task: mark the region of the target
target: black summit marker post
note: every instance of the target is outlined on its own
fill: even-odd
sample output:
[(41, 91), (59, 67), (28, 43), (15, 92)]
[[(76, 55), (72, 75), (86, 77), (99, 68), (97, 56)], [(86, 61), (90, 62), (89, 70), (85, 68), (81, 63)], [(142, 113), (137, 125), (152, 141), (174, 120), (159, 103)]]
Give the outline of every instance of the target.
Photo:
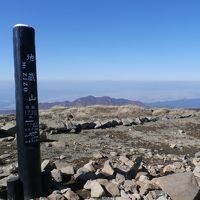
[(14, 56), (15, 72), (15, 84), (16, 106), (17, 139), (18, 154), (19, 176), (23, 186), (24, 195), (24, 199), (31, 199), (36, 198), (42, 196), (41, 164), (40, 159), (39, 127), (38, 104), (37, 86), (36, 67), (35, 40), (35, 32), (33, 28), (27, 25), (23, 25), (19, 24), (14, 26), (13, 31)]

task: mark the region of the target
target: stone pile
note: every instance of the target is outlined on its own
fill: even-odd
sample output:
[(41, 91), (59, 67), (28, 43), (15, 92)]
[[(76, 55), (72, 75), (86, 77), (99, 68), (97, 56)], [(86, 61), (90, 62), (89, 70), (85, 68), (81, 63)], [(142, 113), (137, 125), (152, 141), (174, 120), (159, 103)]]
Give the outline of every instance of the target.
[[(168, 165), (156, 166), (146, 165), (142, 158), (143, 157), (135, 157), (134, 155), (126, 154), (120, 155), (116, 152), (112, 152), (108, 155), (104, 155), (100, 151), (93, 154), (93, 159), (79, 168), (60, 161), (44, 160), (41, 165), (42, 173), (45, 185), (45, 197), (41, 197), (40, 200), (50, 199), (51, 200), (75, 200), (82, 199), (129, 200), (129, 199), (136, 200), (196, 200), (200, 199), (199, 192), (200, 175), (198, 170), (199, 166), (199, 157), (200, 153), (197, 153), (193, 159), (194, 166), (191, 166), (185, 157), (182, 162), (175, 162)], [(12, 164), (0, 168), (0, 198), (5, 198), (6, 188), (6, 181), (11, 177), (17, 175), (17, 164)]]
[[(46, 133), (54, 134), (63, 133), (78, 133), (82, 131), (80, 130), (101, 129), (114, 128), (118, 126), (133, 126), (142, 125), (146, 123), (153, 122), (157, 122), (158, 120), (162, 120), (177, 119), (175, 118), (182, 119), (189, 118), (193, 115), (189, 114), (183, 114), (185, 115), (175, 116), (139, 116), (135, 118), (127, 117), (129, 118), (120, 118), (122, 119), (117, 118), (111, 119), (97, 120), (93, 121), (89, 120), (84, 121), (84, 120), (80, 121), (74, 120), (72, 115), (65, 120), (61, 118), (57, 117), (54, 119), (40, 119), (40, 133), (41, 137), (40, 137), (42, 141), (46, 140)], [(16, 125), (13, 119), (11, 118), (11, 122), (8, 117), (8, 122), (4, 122), (4, 124), (0, 124), (0, 139), (2, 138), (11, 136), (11, 137), (15, 136), (16, 132)]]
[[(41, 165), (43, 180), (45, 184), (45, 195), (40, 200), (44, 199), (57, 200), (55, 199), (66, 200), (86, 199), (123, 200), (129, 199), (138, 200), (196, 200), (200, 199), (199, 195), (200, 175), (200, 155), (198, 146), (194, 147), (192, 142), (184, 150), (182, 146), (186, 140), (190, 141), (191, 137), (186, 134), (188, 133), (187, 126), (194, 122), (198, 125), (198, 114), (194, 120), (191, 114), (179, 114), (179, 112), (170, 114), (168, 110), (155, 110), (152, 115), (144, 114), (145, 116), (138, 114), (139, 117), (116, 118), (112, 117), (95, 119), (94, 120), (88, 119), (84, 121), (80, 121), (72, 117), (66, 119), (48, 114), (48, 117), (40, 119), (40, 138), (43, 142), (49, 138), (47, 142), (41, 144), (43, 151), (43, 161)], [(16, 127), (13, 118), (3, 118), (0, 122), (0, 144), (1, 148), (0, 157), (0, 199), (6, 199), (6, 183), (9, 178), (17, 175), (18, 170), (16, 154)], [(179, 145), (178, 140), (173, 140), (171, 133), (174, 133), (178, 139), (184, 139)], [(175, 129), (168, 129), (162, 124), (174, 125)], [(88, 130), (79, 135), (72, 134), (67, 135), (64, 133), (77, 133), (83, 130)], [(148, 137), (153, 140), (149, 143), (141, 137)], [(63, 135), (49, 135), (49, 134), (63, 133)], [(193, 148), (193, 152), (187, 152), (189, 148)], [(95, 130), (97, 129), (109, 129), (107, 130)], [(44, 160), (51, 158), (53, 160)], [(178, 121), (182, 122), (177, 125)]]
[(66, 120), (68, 121), (56, 120), (42, 120), (40, 126), (41, 130), (48, 132), (52, 133), (50, 134), (65, 133), (73, 132), (77, 133), (81, 131), (81, 130), (98, 129), (114, 128), (114, 127), (122, 125), (125, 126), (130, 126), (139, 125), (150, 122), (155, 122), (160, 119), (158, 117), (146, 116), (142, 116), (138, 117), (134, 118), (136, 119), (128, 118), (116, 119), (118, 118), (112, 119), (92, 121), (75, 121), (71, 119)]

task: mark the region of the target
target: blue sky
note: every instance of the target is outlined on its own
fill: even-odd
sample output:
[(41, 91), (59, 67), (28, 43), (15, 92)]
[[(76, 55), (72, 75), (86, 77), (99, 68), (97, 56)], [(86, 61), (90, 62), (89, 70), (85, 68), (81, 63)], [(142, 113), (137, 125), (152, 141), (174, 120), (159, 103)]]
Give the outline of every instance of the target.
[(148, 80), (200, 80), (200, 0), (56, 0), (39, 0), (29, 1), (21, 0), (17, 1), (11, 0), (0, 0), (0, 80), (13, 79), (14, 75), (12, 40), (12, 26), (18, 23), (23, 23), (28, 24), (34, 27), (36, 31), (36, 42), (37, 64), (38, 78), (41, 80)]

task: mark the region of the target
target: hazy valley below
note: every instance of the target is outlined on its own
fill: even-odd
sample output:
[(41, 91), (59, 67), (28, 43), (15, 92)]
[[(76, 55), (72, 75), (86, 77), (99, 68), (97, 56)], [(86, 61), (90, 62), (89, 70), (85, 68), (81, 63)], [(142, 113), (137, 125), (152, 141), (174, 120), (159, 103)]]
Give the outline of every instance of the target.
[[(40, 103), (51, 103), (69, 101), (74, 101), (79, 98), (83, 97), (90, 96), (100, 97), (105, 96), (113, 98), (121, 99), (121, 98), (132, 101), (139, 101), (145, 105), (154, 107), (187, 108), (200, 108), (200, 81), (42, 81), (38, 80), (38, 97)], [(11, 110), (15, 109), (15, 96), (14, 81), (0, 81), (0, 110)]]

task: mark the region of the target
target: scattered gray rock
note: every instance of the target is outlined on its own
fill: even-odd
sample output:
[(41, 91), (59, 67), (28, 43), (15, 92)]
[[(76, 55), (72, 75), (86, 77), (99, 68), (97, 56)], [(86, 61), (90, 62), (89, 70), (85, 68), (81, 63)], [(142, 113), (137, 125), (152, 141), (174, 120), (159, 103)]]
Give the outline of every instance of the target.
[(178, 118), (183, 119), (192, 117), (192, 114), (185, 114), (183, 115), (182, 115)]
[(62, 195), (58, 193), (52, 193), (52, 194), (48, 196), (48, 200), (65, 200), (66, 198)]
[(102, 129), (114, 127), (112, 123), (108, 120), (103, 120), (105, 121), (101, 121), (101, 127)]
[(142, 122), (139, 117), (136, 117), (134, 121), (135, 124), (138, 125), (142, 124)]
[(94, 122), (95, 124), (95, 129), (99, 129), (103, 126), (102, 125), (100, 121), (96, 121)]
[(63, 195), (66, 199), (71, 200), (79, 200), (80, 199), (78, 195), (75, 193), (69, 188), (67, 188), (67, 190)]
[(106, 187), (109, 182), (108, 179), (103, 178), (99, 178), (94, 181), (96, 181), (103, 186)]
[(66, 158), (66, 156), (62, 155), (60, 155), (59, 159), (62, 160)]
[(119, 159), (119, 161), (123, 162), (121, 163), (125, 163), (130, 160), (125, 156), (120, 156)]
[[(170, 200), (180, 198), (179, 200), (184, 200), (180, 194), (185, 192), (184, 197), (188, 199), (192, 192), (192, 200), (195, 194), (200, 199), (197, 194), (199, 189), (200, 181), (200, 153), (198, 152), (193, 156), (196, 150), (191, 146), (198, 147), (198, 126), (199, 112), (191, 111), (193, 118), (181, 117), (183, 113), (189, 114), (182, 110), (174, 110), (155, 112), (152, 110), (137, 110), (134, 114), (132, 107), (112, 108), (111, 118), (106, 116), (109, 108), (103, 109), (103, 117), (99, 116), (99, 112), (94, 116), (86, 116), (95, 111), (95, 107), (91, 107), (87, 112), (79, 114), (80, 109), (76, 107), (71, 109), (77, 113), (72, 117), (66, 118), (66, 112), (72, 108), (55, 108), (49, 117), (50, 111), (40, 111), (43, 113), (41, 118), (40, 129), (41, 138), (46, 139), (46, 133), (49, 139), (48, 143), (41, 143), (41, 147), (42, 151), (50, 151), (43, 156), (47, 158), (51, 157), (55, 162), (48, 160), (44, 161), (41, 166), (44, 176), (48, 176), (48, 181), (52, 184), (51, 191), (52, 193), (48, 199), (86, 199), (123, 200), (127, 199), (140, 200)], [(1, 158), (0, 163), (0, 182), (4, 180), (4, 186), (0, 186), (0, 200), (1, 196), (2, 188), (6, 191), (5, 180), (9, 175), (17, 174), (18, 168), (10, 165), (16, 157), (16, 151), (11, 151), (16, 143), (11, 141), (15, 138), (7, 136), (11, 135), (5, 130), (0, 129), (0, 141), (2, 146), (0, 154)], [(186, 178), (167, 179), (166, 182), (162, 179), (177, 175), (184, 174), (189, 171), (193, 176)], [(13, 116), (9, 116), (4, 119), (0, 115), (0, 127), (13, 121)], [(80, 130), (85, 130), (79, 135), (64, 134), (67, 133), (78, 132)], [(111, 129), (117, 126), (123, 125), (122, 120), (115, 117), (123, 118), (124, 125), (114, 129)], [(71, 148), (75, 150), (76, 157), (69, 154), (72, 153)], [(178, 147), (168, 148), (173, 142)], [(95, 128), (108, 129), (106, 130), (88, 130)], [(49, 135), (52, 133), (64, 133), (61, 135)], [(151, 180), (156, 177), (160, 183)], [(144, 161), (138, 158), (144, 155)], [(87, 163), (90, 158), (95, 160)], [(163, 138), (162, 135), (166, 136), (164, 140), (160, 142)], [(54, 121), (53, 125), (47, 121)], [(165, 122), (160, 119), (167, 118)], [(131, 126), (131, 128), (125, 127), (126, 125)], [(177, 126), (170, 126), (174, 123)], [(193, 139), (193, 132), (196, 139)], [(82, 153), (85, 157), (82, 160)], [(101, 106), (97, 109), (101, 110)], [(183, 155), (180, 155), (182, 150)], [(165, 131), (165, 124), (167, 128)], [(99, 140), (94, 137), (97, 136)], [(40, 199), (47, 199), (46, 197)]]
[(102, 197), (105, 193), (103, 188), (102, 187), (98, 182), (94, 181), (91, 183), (91, 197), (94, 198), (98, 198)]
[(172, 143), (171, 145), (170, 143), (170, 148), (174, 149), (177, 148), (177, 144)]
[(84, 165), (83, 167), (85, 170), (86, 168), (88, 172), (95, 172), (95, 168), (94, 167), (95, 161), (90, 161), (90, 162)]
[(103, 168), (101, 172), (106, 175), (109, 176), (113, 175), (114, 174), (114, 170), (110, 162), (111, 161), (106, 161), (104, 164)]
[(114, 151), (110, 152), (110, 155), (114, 157), (118, 156), (119, 154), (116, 152), (112, 152)]
[(123, 118), (122, 121), (123, 126), (131, 126), (133, 123), (135, 121), (129, 118)]
[(51, 172), (51, 175), (54, 181), (58, 183), (61, 183), (62, 181), (62, 175), (61, 170), (55, 169), (54, 168)]
[(182, 173), (174, 174), (153, 179), (152, 181), (156, 184), (174, 200), (191, 200), (197, 197), (199, 191), (199, 187), (196, 180), (194, 176), (191, 172), (185, 172), (187, 173)]
[(10, 136), (8, 137), (0, 138), (0, 142), (9, 142), (14, 140), (16, 138), (11, 136)]
[(126, 176), (121, 175), (123, 174), (117, 173), (116, 174), (115, 181), (118, 183), (122, 183), (126, 180), (125, 177)]
[(55, 162), (54, 164), (52, 160), (44, 160), (41, 165), (41, 170), (44, 171), (51, 171), (56, 168)]
[(98, 152), (97, 152), (93, 154), (93, 157), (96, 159), (100, 159), (104, 157), (102, 153)]
[(93, 122), (88, 122), (82, 121), (77, 123), (81, 124), (80, 125), (82, 130), (93, 129), (95, 128), (96, 124)]
[(75, 171), (73, 166), (67, 166), (63, 168), (61, 168), (61, 172), (64, 174), (69, 175), (74, 175)]
[(0, 180), (0, 187), (6, 187), (7, 185), (7, 180), (11, 178), (16, 177), (16, 176), (11, 174), (11, 175), (8, 176)]
[(87, 190), (91, 190), (91, 185), (92, 181), (90, 180), (89, 180), (84, 184), (83, 188)]
[(16, 133), (16, 124), (14, 122), (10, 122), (8, 123), (4, 126), (1, 128), (1, 129), (5, 131), (10, 135), (15, 135)]
[(179, 129), (178, 132), (178, 134), (184, 134), (186, 132), (183, 130)]
[(4, 155), (0, 155), (0, 160), (3, 160), (8, 158), (11, 157), (11, 154), (2, 154)]
[(120, 191), (117, 184), (111, 182), (107, 184), (105, 188), (106, 188), (107, 192), (113, 197), (119, 196), (120, 195)]
[(142, 123), (146, 123), (151, 121), (151, 117), (141, 116), (139, 118)]
[(111, 119), (112, 127), (113, 127), (117, 126), (122, 125), (122, 121), (118, 119), (113, 119), (112, 121)]
[(95, 180), (96, 178), (96, 174), (93, 172), (87, 171), (89, 170), (83, 167), (78, 169), (76, 174), (74, 176), (75, 179), (78, 184), (83, 185), (89, 180)]
[(132, 180), (125, 180), (123, 186), (124, 191), (127, 192), (134, 192), (137, 186), (136, 183), (136, 181)]
[(77, 133), (81, 131), (81, 125), (80, 124), (70, 120), (69, 120), (67, 121), (66, 122), (67, 132), (73, 132)]
[(145, 198), (148, 200), (155, 200), (153, 199), (160, 200), (171, 200), (171, 198), (164, 192), (160, 190), (153, 190), (155, 191), (150, 191), (146, 196)]

